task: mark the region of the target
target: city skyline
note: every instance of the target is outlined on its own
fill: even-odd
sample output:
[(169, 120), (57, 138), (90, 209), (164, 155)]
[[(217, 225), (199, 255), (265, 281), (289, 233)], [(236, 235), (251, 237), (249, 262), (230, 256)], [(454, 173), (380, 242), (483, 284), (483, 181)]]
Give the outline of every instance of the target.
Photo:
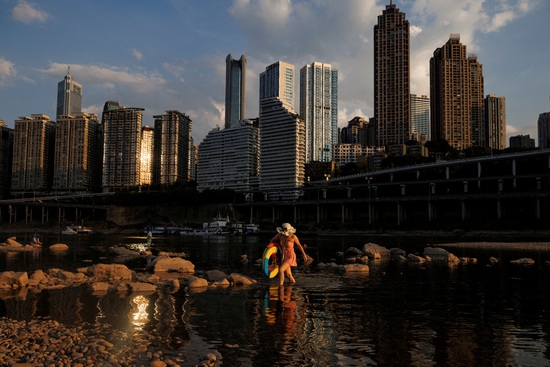
[[(225, 59), (228, 54), (247, 55), (247, 119), (259, 116), (258, 93), (259, 75), (267, 66), (278, 60), (294, 64), (298, 68), (316, 61), (328, 63), (339, 70), (339, 128), (356, 116), (373, 117), (373, 29), (377, 18), (391, 1), (350, 1), (339, 3), (303, 1), (246, 1), (185, 3), (170, 1), (152, 4), (121, 1), (115, 4), (98, 2), (81, 4), (76, 8), (61, 0), (44, 3), (16, 0), (1, 2), (0, 8), (4, 17), (0, 30), (11, 37), (3, 38), (0, 59), (0, 117), (11, 129), (18, 117), (41, 113), (56, 118), (56, 85), (67, 73), (68, 65), (74, 79), (83, 86), (82, 111), (100, 115), (105, 101), (116, 100), (126, 105), (144, 108), (143, 124), (151, 126), (155, 116), (167, 110), (179, 110), (193, 119), (193, 138), (198, 145), (211, 129), (224, 125)], [(429, 60), (435, 49), (445, 43), (450, 34), (457, 33), (470, 52), (478, 54), (485, 76), (485, 93), (506, 97), (507, 137), (525, 133), (537, 138), (537, 120), (540, 113), (550, 110), (549, 97), (550, 76), (546, 64), (550, 51), (543, 46), (550, 27), (545, 19), (550, 10), (550, 3), (538, 0), (508, 1), (392, 1), (406, 15), (411, 27), (411, 93), (429, 95)], [(92, 19), (91, 26), (81, 26), (82, 19)], [(295, 94), (294, 107), (299, 105)]]

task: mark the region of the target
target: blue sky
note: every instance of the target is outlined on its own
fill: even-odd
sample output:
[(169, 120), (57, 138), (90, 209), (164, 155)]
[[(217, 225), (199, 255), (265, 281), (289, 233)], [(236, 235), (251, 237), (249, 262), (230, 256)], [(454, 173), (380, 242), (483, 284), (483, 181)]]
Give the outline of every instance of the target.
[[(197, 146), (211, 129), (224, 125), (225, 60), (228, 53), (237, 59), (243, 54), (247, 57), (247, 117), (258, 117), (258, 75), (271, 63), (280, 60), (295, 64), (297, 76), (301, 67), (315, 61), (329, 63), (339, 70), (339, 126), (345, 126), (353, 116), (373, 116), (373, 27), (389, 0), (134, 0), (0, 0), (0, 117), (10, 128), (19, 116), (43, 113), (55, 119), (57, 83), (63, 79), (69, 65), (74, 79), (83, 85), (83, 110), (99, 114), (106, 100), (116, 100), (127, 106), (144, 108), (144, 125), (153, 125), (153, 116), (176, 108), (193, 119), (193, 136)], [(537, 139), (536, 123), (539, 113), (550, 111), (550, 21), (550, 0), (393, 0), (398, 8), (406, 13), (411, 25), (411, 93), (429, 94), (429, 60), (436, 48), (442, 46), (452, 33), (459, 33), (469, 53), (477, 53), (479, 62), (483, 64), (485, 92), (507, 97), (507, 135), (529, 134)]]

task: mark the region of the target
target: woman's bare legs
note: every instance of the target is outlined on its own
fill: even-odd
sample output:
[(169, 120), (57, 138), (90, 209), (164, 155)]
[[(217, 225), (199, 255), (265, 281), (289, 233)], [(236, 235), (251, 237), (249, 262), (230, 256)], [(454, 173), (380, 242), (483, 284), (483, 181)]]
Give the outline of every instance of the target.
[(284, 285), (285, 275), (290, 267), (291, 266), (287, 263), (283, 263), (279, 268), (279, 285)]

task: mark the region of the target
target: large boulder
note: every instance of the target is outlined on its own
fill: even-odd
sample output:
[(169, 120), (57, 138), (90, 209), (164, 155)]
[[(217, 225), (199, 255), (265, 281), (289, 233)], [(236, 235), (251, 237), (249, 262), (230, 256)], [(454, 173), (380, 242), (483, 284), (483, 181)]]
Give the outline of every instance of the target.
[(88, 267), (86, 276), (87, 275), (97, 280), (113, 281), (116, 280), (132, 280), (133, 276), (133, 271), (126, 266), (121, 264), (96, 264)]
[(172, 258), (167, 256), (159, 256), (150, 262), (147, 267), (148, 270), (152, 270), (155, 272), (169, 272), (190, 273), (194, 273), (195, 269), (194, 264), (187, 260), (177, 257)]
[(0, 273), (0, 288), (15, 288), (26, 287), (29, 281), (28, 274), (25, 272), (7, 271)]
[(372, 243), (367, 243), (363, 245), (363, 254), (367, 255), (371, 260), (389, 259), (390, 257), (390, 251), (385, 247)]
[(68, 245), (60, 243), (58, 243), (50, 246), (49, 249), (52, 251), (66, 251), (69, 249)]
[(257, 281), (244, 275), (237, 273), (234, 273), (230, 274), (229, 279), (233, 284), (238, 285), (250, 285), (256, 283)]
[(424, 249), (424, 256), (426, 259), (430, 259), (432, 261), (439, 261), (451, 263), (457, 263), (460, 261), (458, 257), (442, 248), (430, 247), (428, 247)]
[(365, 273), (369, 273), (369, 266), (364, 264), (345, 264), (344, 267), (346, 272), (351, 272), (358, 273), (356, 272)]

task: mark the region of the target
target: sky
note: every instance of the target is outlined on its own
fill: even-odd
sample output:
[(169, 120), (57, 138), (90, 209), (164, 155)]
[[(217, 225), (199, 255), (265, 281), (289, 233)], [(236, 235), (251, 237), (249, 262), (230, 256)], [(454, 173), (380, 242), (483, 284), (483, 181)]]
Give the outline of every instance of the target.
[[(373, 117), (373, 28), (389, 0), (47, 0), (0, 0), (0, 118), (11, 128), (18, 117), (44, 113), (55, 121), (57, 83), (67, 74), (68, 66), (75, 81), (83, 85), (83, 111), (100, 115), (106, 100), (119, 101), (123, 106), (144, 108), (143, 124), (153, 126), (153, 116), (177, 109), (191, 118), (193, 140), (198, 146), (211, 129), (224, 126), (225, 94), (225, 60), (228, 54), (237, 59), (244, 54), (247, 59), (246, 90), (246, 118), (258, 117), (259, 74), (278, 59), (295, 65), (295, 97), (299, 96), (299, 69), (313, 62), (328, 63), (339, 72), (339, 128), (356, 116)], [(528, 133), (536, 141), (538, 114), (550, 111), (550, 0), (393, 0), (400, 11), (405, 12), (411, 27), (411, 93), (429, 95), (429, 61), (435, 49), (444, 45), (452, 34), (458, 34), (468, 53), (475, 53), (483, 67), (485, 93), (506, 97), (507, 137)]]

